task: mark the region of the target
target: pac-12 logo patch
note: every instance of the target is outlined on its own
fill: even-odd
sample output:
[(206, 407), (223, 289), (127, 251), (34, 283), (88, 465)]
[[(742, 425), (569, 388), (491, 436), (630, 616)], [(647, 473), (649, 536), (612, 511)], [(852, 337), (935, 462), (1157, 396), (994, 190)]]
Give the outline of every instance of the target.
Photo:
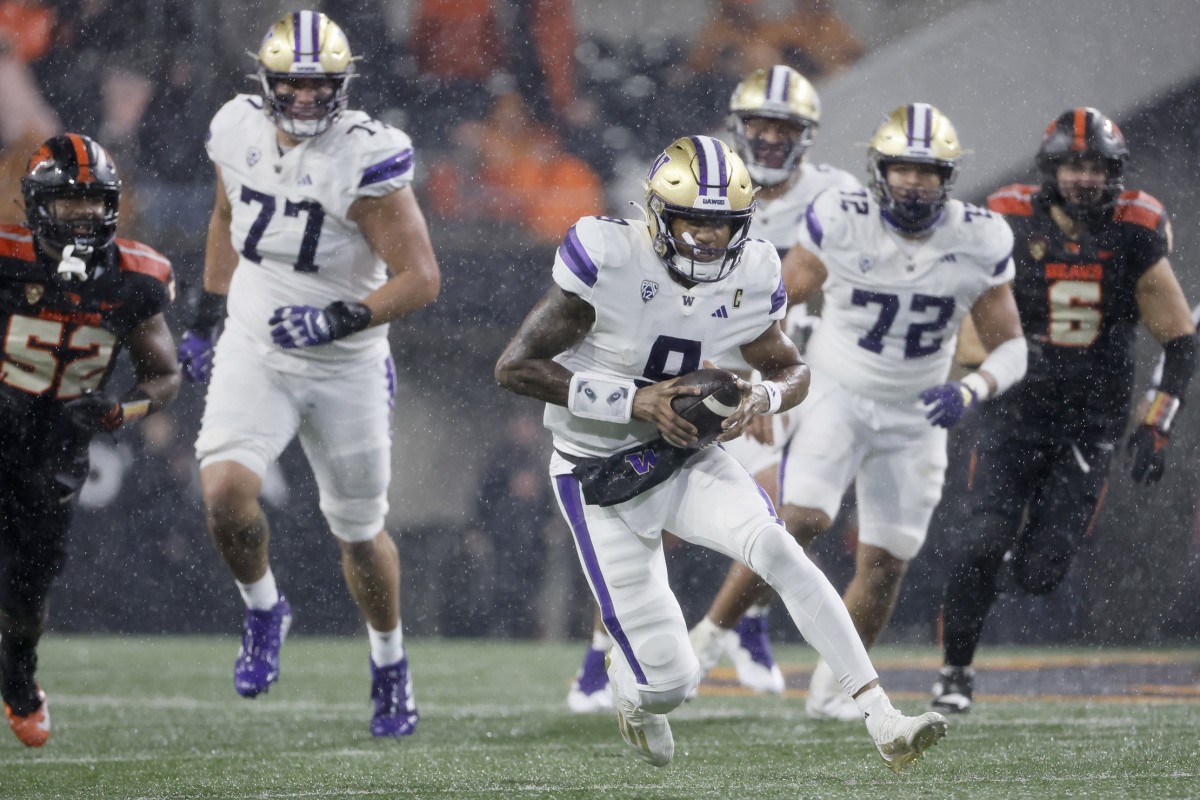
[(251, 147), (247, 149), (246, 157), (247, 163), (249, 167), (253, 167), (258, 163), (261, 158), (261, 151), (256, 147)]
[(28, 304), (33, 305), (37, 304), (44, 294), (45, 288), (43, 284), (35, 283), (30, 283), (25, 285), (25, 297)]
[(641, 284), (640, 295), (643, 302), (648, 302), (654, 298), (657, 295), (658, 287), (657, 283), (649, 280), (643, 280)]

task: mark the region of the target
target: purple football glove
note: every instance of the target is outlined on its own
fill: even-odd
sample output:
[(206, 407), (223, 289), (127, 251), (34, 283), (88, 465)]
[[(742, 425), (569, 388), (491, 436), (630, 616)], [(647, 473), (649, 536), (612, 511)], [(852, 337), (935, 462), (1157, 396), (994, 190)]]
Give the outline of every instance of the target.
[(322, 345), (360, 331), (369, 325), (372, 313), (368, 307), (360, 303), (348, 303), (337, 301), (322, 309), (304, 305), (291, 305), (277, 308), (270, 319), (271, 335), (276, 344), (282, 348), (289, 349)]
[(197, 383), (206, 383), (211, 375), (214, 345), (214, 337), (212, 333), (206, 334), (202, 331), (188, 330), (183, 336), (178, 349), (178, 359), (184, 375), (189, 381)]
[(919, 396), (926, 406), (926, 417), (933, 425), (945, 428), (953, 427), (961, 420), (967, 410), (977, 399), (975, 392), (969, 387), (959, 382), (953, 381), (932, 387), (921, 392)]

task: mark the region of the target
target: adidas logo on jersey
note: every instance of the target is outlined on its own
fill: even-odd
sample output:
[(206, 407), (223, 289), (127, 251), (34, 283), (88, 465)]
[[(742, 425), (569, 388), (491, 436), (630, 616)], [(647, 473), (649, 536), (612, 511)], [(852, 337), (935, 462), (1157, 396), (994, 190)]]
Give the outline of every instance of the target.
[(312, 185), (313, 183), (310, 174), (306, 174), (298, 181), (298, 185)]
[(710, 317), (717, 318), (728, 318), (729, 316), (726, 306), (722, 305), (722, 306), (712, 313)]

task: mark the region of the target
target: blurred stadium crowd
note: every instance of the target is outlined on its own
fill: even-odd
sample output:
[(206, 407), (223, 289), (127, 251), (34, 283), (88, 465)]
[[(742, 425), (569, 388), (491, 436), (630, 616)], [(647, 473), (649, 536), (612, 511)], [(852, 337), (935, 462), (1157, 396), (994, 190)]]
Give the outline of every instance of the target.
[[(664, 144), (682, 133), (720, 131), (730, 90), (748, 72), (780, 62), (797, 68), (816, 83), (856, 62), (868, 46), (825, 0), (719, 0), (671, 3), (672, 35), (615, 36), (582, 24), (581, 3), (562, 0), (328, 0), (313, 5), (338, 20), (363, 58), (350, 102), (409, 132), (417, 149), (418, 188), (444, 277), (441, 299), (392, 334), (403, 381), (413, 394), (442, 391), (438, 412), (476, 430), (484, 418), (489, 432), (475, 447), (445, 446), (448, 471), (472, 481), (475, 504), (408, 524), (403, 504), (393, 503), (391, 527), (405, 556), (405, 628), (414, 634), (564, 637), (589, 630), (591, 604), (545, 478), (546, 439), (533, 404), (518, 404), (493, 389), (489, 364), (547, 280), (554, 248), (575, 218), (594, 213), (625, 215), (624, 202), (641, 194), (629, 181)], [(123, 170), (122, 232), (161, 248), (174, 262), (182, 293), (170, 320), (179, 328), (198, 289), (213, 180), (204, 149), (204, 129), (216, 108), (236, 91), (252, 91), (250, 51), (266, 22), (297, 3), (246, 8), (231, 2), (194, 3), (177, 0), (0, 0), (0, 220), (20, 220), (18, 179), (35, 144), (63, 129), (88, 133), (107, 147)], [(172, 409), (122, 437), (93, 446), (93, 475), (77, 518), (71, 563), (55, 597), (58, 629), (186, 632), (223, 630), (241, 606), (205, 534), (192, 447), (204, 393), (192, 387)], [(1194, 636), (1200, 631), (1192, 606), (1126, 629), (1110, 624), (1114, 608), (1149, 596), (1164, 609), (1200, 586), (1200, 546), (1187, 528), (1183, 577), (1164, 589), (1153, 574), (1119, 571), (1120, 546), (1098, 547), (1054, 597), (998, 609), (991, 637), (1027, 641), (1090, 637), (1111, 641)], [(316, 509), (315, 488), (298, 452), (289, 451), (266, 491), (269, 514), (277, 518), (280, 579), (311, 597), (304, 632), (342, 632), (356, 617), (329, 556), (334, 546)], [(940, 512), (925, 553), (914, 565), (892, 630), (897, 637), (931, 638), (941, 584), (936, 547), (953, 526), (950, 508)], [(673, 561), (681, 599), (704, 604), (724, 573), (724, 562), (677, 547)], [(1200, 106), (1190, 90), (1122, 124), (1131, 143), (1169, 112), (1181, 131), (1200, 131)], [(405, 447), (443, 445), (422, 437), (419, 412), (397, 414), (397, 484), (415, 478), (404, 470)], [(852, 547), (836, 535), (825, 537), (819, 557), (837, 583), (850, 575)], [(1138, 508), (1117, 498), (1107, 512), (1125, 529), (1137, 524)], [(1182, 464), (1195, 450), (1194, 441), (1175, 454)]]

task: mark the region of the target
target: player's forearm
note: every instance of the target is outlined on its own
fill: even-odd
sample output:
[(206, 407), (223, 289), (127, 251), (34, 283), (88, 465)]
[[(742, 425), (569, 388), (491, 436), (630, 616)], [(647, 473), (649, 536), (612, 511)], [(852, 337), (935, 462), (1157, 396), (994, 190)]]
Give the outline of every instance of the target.
[[(178, 395), (181, 384), (181, 374), (177, 371), (159, 374), (140, 381), (122, 399), (122, 405), (129, 406), (144, 398), (148, 403), (142, 416), (155, 412), (171, 404)], [(125, 418), (131, 418), (128, 411)]]
[(763, 372), (764, 383), (769, 382), (773, 384), (778, 388), (781, 398), (779, 411), (785, 411), (801, 403), (808, 394), (811, 378), (810, 368), (805, 364), (797, 364), (767, 370)]
[(391, 278), (386, 284), (360, 301), (371, 310), (371, 326), (386, 324), (427, 306), (434, 302), (440, 290), (440, 275), (435, 264), (425, 269), (409, 271)]
[(214, 211), (209, 226), (206, 243), (203, 287), (206, 292), (222, 295), (228, 294), (233, 274), (238, 264), (238, 255), (232, 244), (229, 221), (222, 218), (218, 211)]
[(502, 356), (496, 367), (494, 375), (499, 385), (512, 392), (554, 405), (566, 406), (568, 401), (571, 372), (560, 364), (550, 359), (506, 359)]

